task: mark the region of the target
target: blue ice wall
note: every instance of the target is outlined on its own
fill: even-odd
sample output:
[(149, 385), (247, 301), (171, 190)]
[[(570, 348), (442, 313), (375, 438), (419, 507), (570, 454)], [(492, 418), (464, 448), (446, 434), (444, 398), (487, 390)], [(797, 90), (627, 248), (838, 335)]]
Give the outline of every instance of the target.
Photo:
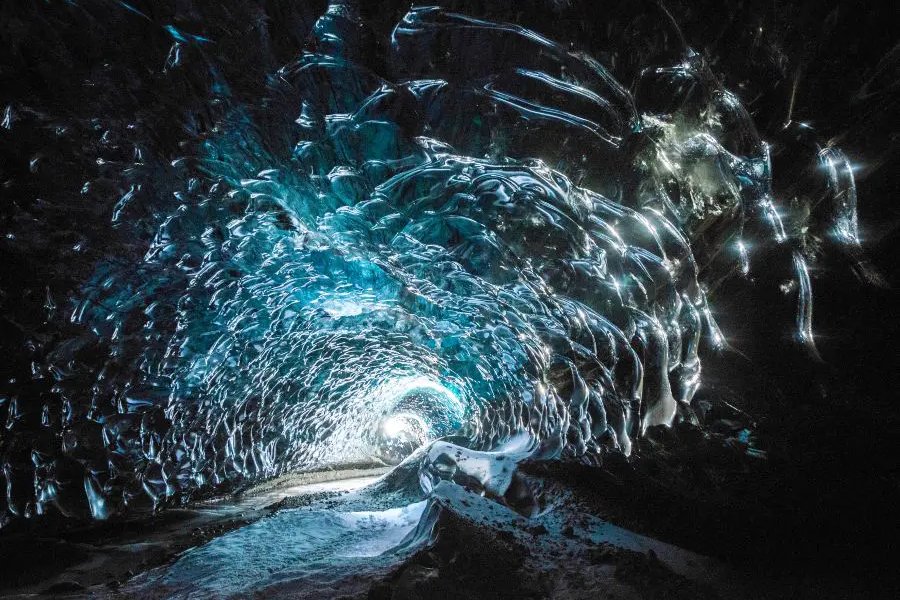
[[(81, 187), (82, 201), (114, 195), (98, 212), (116, 243), (92, 256), (72, 294), (51, 310), (70, 324), (33, 369), (54, 386), (39, 406), (48, 438), (29, 442), (24, 398), (7, 400), (9, 443), (4, 461), (7, 514), (25, 516), (53, 510), (102, 518), (124, 511), (154, 508), (210, 490), (294, 471), (352, 462), (396, 462), (420, 445), (451, 434), (475, 448), (489, 448), (523, 431), (548, 455), (596, 461), (604, 452), (625, 452), (646, 427), (693, 418), (692, 399), (701, 379), (701, 354), (724, 346), (707, 295), (724, 278), (752, 273), (752, 248), (781, 244), (785, 277), (787, 302), (796, 304), (795, 335), (812, 348), (811, 293), (805, 259), (790, 239), (772, 191), (769, 152), (742, 103), (715, 80), (703, 58), (684, 46), (665, 64), (648, 64), (628, 90), (596, 58), (514, 24), (485, 20), (435, 7), (413, 9), (376, 42), (380, 59), (370, 56), (374, 36), (352, 2), (329, 4), (291, 62), (239, 90), (216, 56), (218, 41), (168, 25), (156, 34), (166, 41), (158, 85), (178, 85), (168, 100), (188, 107), (170, 112), (186, 136), (175, 154), (161, 152), (139, 114), (79, 123), (95, 129), (102, 152), (92, 159), (101, 170)], [(855, 241), (855, 197), (834, 214), (835, 234)], [(134, 6), (122, 4), (123, 19), (153, 19)], [(828, 155), (837, 187), (841, 182), (842, 157)], [(15, 131), (17, 109), (10, 106), (4, 128)]]

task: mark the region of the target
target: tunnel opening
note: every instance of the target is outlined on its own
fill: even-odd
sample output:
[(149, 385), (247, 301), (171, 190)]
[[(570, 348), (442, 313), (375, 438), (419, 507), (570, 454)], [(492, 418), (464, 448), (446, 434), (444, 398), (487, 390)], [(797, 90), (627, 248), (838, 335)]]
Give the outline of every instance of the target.
[(395, 398), (376, 421), (376, 430), (374, 434), (374, 457), (389, 465), (396, 465), (420, 448), (438, 438), (456, 434), (462, 426), (465, 418), (465, 403), (444, 385), (423, 377), (414, 377), (409, 379), (385, 382), (385, 391), (380, 392)]

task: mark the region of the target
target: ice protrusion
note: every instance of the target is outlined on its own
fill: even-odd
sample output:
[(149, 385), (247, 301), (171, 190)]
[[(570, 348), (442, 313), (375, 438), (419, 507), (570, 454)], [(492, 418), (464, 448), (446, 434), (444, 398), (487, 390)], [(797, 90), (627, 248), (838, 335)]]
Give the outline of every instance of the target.
[(518, 464), (538, 452), (538, 446), (532, 436), (519, 434), (491, 451), (477, 451), (444, 441), (434, 442), (425, 454), (420, 467), (420, 481), (423, 491), (430, 493), (443, 482), (450, 482), (506, 505), (523, 514), (530, 515), (538, 511), (539, 505), (532, 491), (517, 473)]

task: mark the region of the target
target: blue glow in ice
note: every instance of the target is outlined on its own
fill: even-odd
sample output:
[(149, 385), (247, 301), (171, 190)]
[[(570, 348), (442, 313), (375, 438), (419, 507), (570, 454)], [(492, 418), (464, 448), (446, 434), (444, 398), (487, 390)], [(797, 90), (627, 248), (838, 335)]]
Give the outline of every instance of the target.
[[(395, 464), (421, 446), (451, 435), (480, 453), (525, 437), (545, 455), (591, 460), (607, 452), (630, 453), (634, 439), (651, 427), (692, 418), (704, 351), (726, 344), (709, 307), (710, 290), (732, 275), (754, 276), (760, 248), (784, 248), (783, 272), (788, 301), (796, 305), (796, 336), (812, 349), (812, 288), (804, 255), (796, 248), (773, 191), (769, 150), (738, 98), (722, 88), (698, 55), (686, 47), (675, 63), (642, 70), (632, 95), (596, 59), (514, 24), (489, 22), (434, 7), (413, 8), (384, 41), (386, 72), (373, 72), (364, 60), (365, 27), (352, 3), (332, 3), (314, 26), (307, 49), (263, 82), (255, 101), (238, 100), (222, 67), (204, 63), (207, 39), (167, 26), (173, 45), (164, 77), (205, 80), (204, 108), (178, 114), (185, 139), (182, 156), (153, 156), (137, 134), (119, 142), (128, 152), (113, 162), (98, 156), (104, 175), (84, 186), (115, 184), (108, 217), (131, 252), (95, 257), (92, 274), (65, 307), (73, 332), (34, 367), (55, 380), (59, 454), (86, 473), (77, 493), (97, 518), (131, 509), (155, 508), (211, 489), (298, 471), (373, 460)], [(852, 168), (844, 155), (827, 148), (819, 156), (832, 188), (846, 191), (834, 208), (832, 235), (841, 244), (858, 245)], [(38, 507), (68, 506), (53, 478), (57, 455), (35, 451), (33, 471)], [(11, 490), (7, 504), (12, 514), (25, 513), (23, 495)], [(0, 126), (15, 127), (15, 114), (7, 107)], [(85, 368), (84, 353), (103, 365)], [(11, 407), (8, 428), (21, 416)]]

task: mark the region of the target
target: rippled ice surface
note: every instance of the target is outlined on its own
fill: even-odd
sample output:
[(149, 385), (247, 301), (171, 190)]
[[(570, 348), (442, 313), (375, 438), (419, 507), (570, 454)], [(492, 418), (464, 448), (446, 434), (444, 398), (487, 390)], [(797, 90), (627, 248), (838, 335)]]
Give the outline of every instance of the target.
[(271, 517), (220, 537), (208, 544), (186, 552), (174, 565), (140, 578), (129, 585), (161, 595), (204, 597), (245, 594), (259, 589), (263, 584), (272, 585), (302, 577), (313, 577), (341, 572), (345, 575), (361, 567), (370, 572), (379, 562), (377, 557), (397, 546), (416, 526), (427, 502), (422, 501), (408, 506), (380, 511), (341, 512), (337, 510), (312, 510), (296, 509), (284, 510)]
[[(489, 450), (513, 436), (526, 434), (529, 455), (595, 460), (605, 452), (627, 452), (646, 427), (694, 417), (692, 399), (700, 382), (702, 353), (723, 347), (708, 295), (723, 278), (767, 272), (795, 307), (794, 335), (813, 352), (811, 286), (804, 256), (773, 195), (770, 152), (738, 98), (720, 86), (701, 57), (677, 43), (647, 63), (628, 90), (596, 58), (514, 24), (485, 20), (438, 7), (413, 8), (381, 39), (378, 61), (369, 53), (371, 32), (352, 3), (335, 2), (318, 18), (296, 59), (259, 82), (255, 99), (234, 91), (212, 40), (170, 26), (158, 34), (168, 41), (160, 81), (190, 90), (190, 107), (178, 116), (186, 136), (178, 156), (155, 151), (154, 132), (139, 118), (94, 119), (66, 124), (80, 136), (97, 138), (97, 175), (80, 184), (83, 202), (93, 202), (111, 225), (107, 251), (94, 257), (84, 281), (63, 305), (48, 299), (50, 317), (67, 322), (65, 332), (33, 371), (54, 384), (38, 411), (49, 441), (33, 441), (25, 400), (10, 401), (7, 427), (16, 441), (4, 458), (7, 512), (20, 516), (57, 510), (103, 518), (122, 511), (153, 508), (222, 486), (333, 464), (376, 461), (394, 464), (421, 445), (446, 435), (477, 450)], [(361, 557), (394, 542), (414, 520), (415, 508), (379, 514), (283, 513), (186, 555), (192, 580), (241, 546), (242, 536), (272, 535), (287, 552), (250, 558), (244, 572), (281, 568), (280, 560), (336, 541)], [(815, 156), (828, 168), (829, 232), (848, 246), (858, 245), (852, 172), (841, 152), (830, 147)], [(380, 530), (369, 549), (345, 541), (366, 527)], [(30, 116), (11, 106), (3, 127), (14, 132)], [(123, 20), (149, 18), (133, 5), (120, 4)], [(766, 247), (767, 265), (753, 260)], [(435, 460), (437, 471), (456, 468)]]

